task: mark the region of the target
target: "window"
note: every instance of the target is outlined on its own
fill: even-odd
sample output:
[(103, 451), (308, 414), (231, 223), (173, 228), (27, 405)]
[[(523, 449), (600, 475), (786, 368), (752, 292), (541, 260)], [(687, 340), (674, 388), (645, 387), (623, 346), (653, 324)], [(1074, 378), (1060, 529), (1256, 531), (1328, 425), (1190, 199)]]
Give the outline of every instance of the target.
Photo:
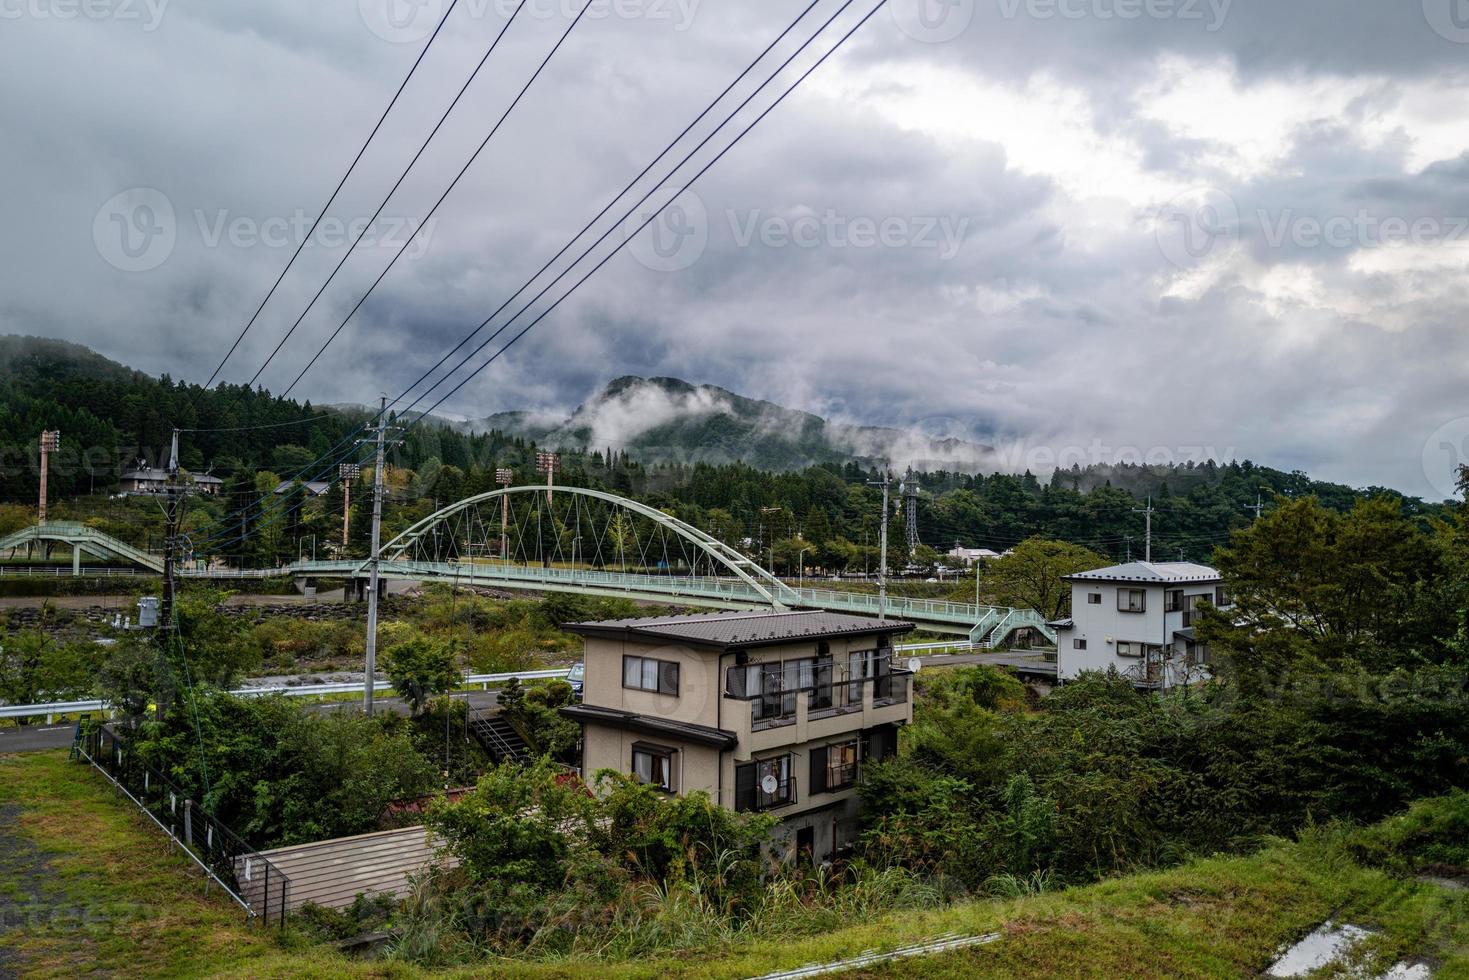
[(1088, 593), (1087, 598), (1088, 604), (1100, 605), (1102, 601), (1102, 593)]
[(799, 668), (796, 660), (785, 663), (776, 661), (757, 665), (760, 672), (760, 695), (752, 704), (752, 720), (759, 721), (795, 717), (798, 686)]
[(1079, 650), (1083, 650), (1087, 649), (1087, 642), (1085, 638), (1073, 638), (1073, 649)]
[(1145, 590), (1137, 589), (1119, 589), (1117, 595), (1117, 607), (1118, 611), (1134, 613), (1141, 613), (1145, 611)]
[(1116, 656), (1140, 657), (1142, 654), (1141, 644), (1128, 641), (1117, 641), (1115, 649)]
[(623, 688), (633, 689), (674, 696), (678, 696), (679, 674), (679, 665), (674, 662), (661, 661), (637, 656), (623, 656)]
[(1183, 606), (1183, 591), (1179, 589), (1165, 591), (1165, 601), (1164, 612), (1173, 612), (1180, 611)]
[(791, 755), (784, 755), (772, 759), (762, 760), (736, 766), (735, 807), (738, 811), (764, 810), (795, 803), (795, 781), (791, 774)]
[(1183, 623), (1186, 628), (1195, 625), (1199, 619), (1198, 611), (1212, 605), (1212, 596), (1206, 593), (1189, 597), (1189, 608), (1184, 611)]
[(673, 757), (676, 750), (639, 743), (634, 743), (632, 755), (632, 774), (638, 782), (670, 792), (674, 790), (673, 773)]
[(1232, 602), (1224, 586), (1216, 586), (1215, 593), (1214, 604), (1219, 607), (1230, 606)]
[(812, 678), (809, 708), (814, 711), (830, 709), (834, 707), (833, 694), (833, 665), (828, 653), (812, 662)]
[(861, 740), (852, 741), (825, 746), (814, 746), (809, 750), (810, 772), (810, 794), (833, 792), (848, 788), (856, 782), (858, 771), (858, 761), (861, 755)]
[(826, 776), (824, 785), (827, 790), (835, 790), (845, 788), (856, 782), (857, 774), (859, 742), (855, 741), (828, 746), (826, 750)]

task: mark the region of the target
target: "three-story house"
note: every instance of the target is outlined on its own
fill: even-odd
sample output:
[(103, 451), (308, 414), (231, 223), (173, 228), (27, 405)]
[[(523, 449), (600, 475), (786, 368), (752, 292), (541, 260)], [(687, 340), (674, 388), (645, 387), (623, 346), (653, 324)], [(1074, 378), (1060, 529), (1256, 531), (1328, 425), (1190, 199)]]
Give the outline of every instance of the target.
[(894, 661), (892, 638), (913, 629), (913, 624), (825, 612), (792, 611), (721, 613), (579, 623), (564, 627), (585, 637), (583, 701), (562, 711), (582, 725), (584, 779), (605, 768), (628, 774), (672, 794), (703, 790), (720, 805), (741, 811), (767, 811), (780, 815), (777, 836), (791, 852), (825, 861), (850, 843), (856, 831), (856, 784), (863, 763), (895, 754), (898, 728), (912, 720), (910, 673)]

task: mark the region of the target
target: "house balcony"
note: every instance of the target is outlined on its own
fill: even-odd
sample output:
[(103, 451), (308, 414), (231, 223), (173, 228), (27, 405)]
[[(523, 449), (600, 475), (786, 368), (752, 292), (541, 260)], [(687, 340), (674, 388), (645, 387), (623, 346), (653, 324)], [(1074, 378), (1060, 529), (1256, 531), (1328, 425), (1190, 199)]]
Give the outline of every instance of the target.
[(888, 724), (906, 724), (912, 720), (912, 674), (908, 671), (894, 671), (889, 674), (855, 680), (834, 679), (829, 683), (792, 691), (768, 690), (761, 696), (749, 700), (724, 696), (721, 715), (723, 727), (739, 735), (735, 758), (744, 760), (754, 753), (860, 731)]

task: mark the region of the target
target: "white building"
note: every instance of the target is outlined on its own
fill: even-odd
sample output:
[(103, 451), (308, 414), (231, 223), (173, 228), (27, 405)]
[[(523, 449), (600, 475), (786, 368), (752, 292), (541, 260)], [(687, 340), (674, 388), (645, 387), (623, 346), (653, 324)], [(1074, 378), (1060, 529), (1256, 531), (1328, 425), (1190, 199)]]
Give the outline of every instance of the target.
[(1166, 688), (1208, 677), (1209, 651), (1196, 641), (1193, 630), (1199, 607), (1229, 605), (1219, 572), (1211, 567), (1187, 562), (1148, 562), (1138, 561), (1065, 576), (1071, 584), (1071, 617), (1051, 624), (1057, 631), (1058, 680), (1065, 682), (1086, 671), (1105, 671), (1110, 667), (1142, 688)]
[(952, 559), (955, 563), (965, 566), (970, 566), (978, 562), (988, 561), (1002, 557), (1001, 553), (985, 548), (965, 548), (957, 545), (948, 552), (946, 557)]

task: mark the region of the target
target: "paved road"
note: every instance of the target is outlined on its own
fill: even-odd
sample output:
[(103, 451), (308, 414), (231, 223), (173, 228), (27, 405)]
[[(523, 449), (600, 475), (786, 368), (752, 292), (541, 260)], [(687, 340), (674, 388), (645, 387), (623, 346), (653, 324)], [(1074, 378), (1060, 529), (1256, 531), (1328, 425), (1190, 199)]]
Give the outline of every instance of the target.
[(74, 726), (70, 724), (46, 726), (36, 725), (0, 728), (0, 754), (45, 750), (59, 748), (69, 748), (73, 739)]

